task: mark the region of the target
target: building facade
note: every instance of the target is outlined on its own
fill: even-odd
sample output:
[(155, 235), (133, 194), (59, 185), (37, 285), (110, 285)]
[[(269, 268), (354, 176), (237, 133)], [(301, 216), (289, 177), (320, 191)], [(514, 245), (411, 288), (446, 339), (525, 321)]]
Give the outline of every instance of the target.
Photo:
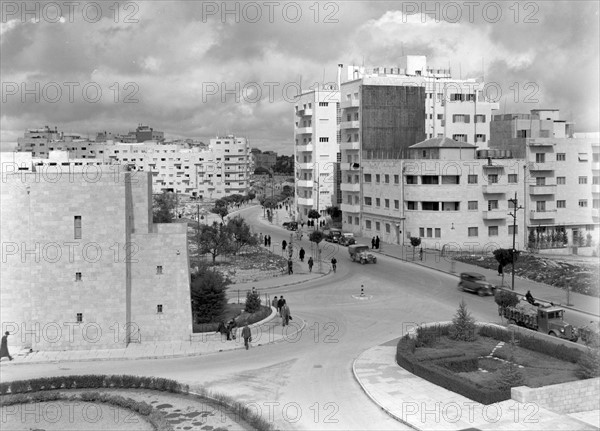
[(566, 234), (567, 243), (572, 246), (589, 243), (588, 234), (594, 245), (598, 245), (600, 198), (600, 140), (597, 136), (577, 138), (574, 132), (574, 124), (561, 120), (559, 111), (555, 109), (543, 110), (537, 109), (528, 114), (508, 114), (493, 116), (490, 148), (510, 151), (525, 159), (525, 180), (526, 196), (525, 207), (528, 219), (529, 240), (536, 247), (549, 247), (556, 242), (556, 234)]
[(400, 67), (366, 69), (362, 67), (349, 67), (340, 89), (341, 119), (341, 172), (342, 210), (344, 215), (343, 230), (359, 233), (365, 228), (361, 214), (361, 180), (360, 169), (369, 160), (399, 160), (407, 157), (411, 146), (426, 139), (446, 137), (459, 142), (475, 144), (485, 147), (489, 138), (491, 115), (492, 110), (497, 108), (497, 104), (486, 101), (483, 93), (484, 83), (473, 80), (461, 80), (452, 78), (449, 70), (427, 68), (425, 56), (406, 56), (401, 59)]
[(338, 188), (336, 180), (336, 172), (339, 161), (339, 140), (338, 127), (339, 91), (329, 88), (315, 90), (301, 94), (295, 106), (294, 149), (296, 187), (295, 192), (297, 216), (298, 220), (306, 220), (310, 210), (314, 209), (324, 216), (328, 207), (337, 205), (337, 198)]
[(133, 342), (149, 343), (160, 341), (188, 340), (192, 332), (189, 269), (186, 226), (179, 224), (153, 224), (152, 219), (152, 182), (149, 173), (135, 173), (119, 165), (109, 165), (94, 161), (52, 164), (47, 160), (36, 162), (25, 153), (3, 153), (0, 225), (3, 240), (0, 299), (0, 319), (3, 331), (9, 331), (11, 345), (39, 350), (68, 350), (122, 348)]

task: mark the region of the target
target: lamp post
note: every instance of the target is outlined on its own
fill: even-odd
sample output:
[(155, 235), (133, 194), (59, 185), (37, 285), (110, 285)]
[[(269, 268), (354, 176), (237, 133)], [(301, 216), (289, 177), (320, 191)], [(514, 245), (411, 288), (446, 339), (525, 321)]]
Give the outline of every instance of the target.
[(516, 231), (516, 225), (517, 211), (524, 208), (518, 205), (517, 193), (515, 191), (515, 197), (509, 200), (513, 205), (513, 212), (508, 214), (513, 217), (513, 237), (512, 241), (511, 264), (512, 268), (511, 281), (511, 290), (514, 291), (514, 284), (515, 268), (514, 264), (516, 249), (515, 251)]

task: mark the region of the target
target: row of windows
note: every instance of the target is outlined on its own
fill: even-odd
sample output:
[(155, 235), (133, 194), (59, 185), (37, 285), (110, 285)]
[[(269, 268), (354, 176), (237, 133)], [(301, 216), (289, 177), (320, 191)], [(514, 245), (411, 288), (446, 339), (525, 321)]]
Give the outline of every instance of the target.
[[(546, 153), (535, 153), (536, 163), (546, 163)], [(588, 162), (588, 153), (578, 153), (578, 162)], [(566, 153), (556, 153), (556, 161), (566, 161)], [(600, 161), (600, 153), (593, 153), (593, 162), (597, 162)]]
[[(364, 202), (365, 206), (371, 206), (373, 201), (371, 197), (364, 197)], [(386, 209), (390, 209), (390, 199), (384, 199), (384, 205)], [(400, 201), (398, 200), (394, 200), (394, 209), (399, 210), (400, 208)], [(380, 208), (381, 204), (381, 199), (379, 198), (375, 198), (375, 206)]]
[[(364, 182), (367, 183), (371, 183), (372, 181), (372, 174), (364, 174)], [(391, 176), (388, 174), (384, 174), (383, 176), (384, 180), (384, 183), (389, 184)], [(394, 184), (399, 184), (400, 179), (400, 175), (393, 175)], [(381, 174), (375, 174), (375, 183), (380, 183), (381, 181)]]
[[(479, 235), (479, 228), (477, 227), (468, 227), (467, 231), (468, 237), (478, 237)], [(488, 226), (488, 236), (490, 237), (499, 235), (499, 226)], [(513, 226), (509, 224), (508, 229), (508, 235), (513, 235)], [(518, 226), (514, 226), (516, 227), (514, 234), (518, 234)]]

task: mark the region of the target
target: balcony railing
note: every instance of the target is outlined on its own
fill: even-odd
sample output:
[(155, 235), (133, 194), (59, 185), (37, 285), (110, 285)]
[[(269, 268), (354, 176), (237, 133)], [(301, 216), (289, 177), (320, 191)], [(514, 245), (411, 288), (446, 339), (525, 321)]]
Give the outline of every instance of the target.
[(313, 129), (312, 126), (307, 126), (309, 127), (298, 127), (296, 130), (296, 135), (308, 134), (312, 134), (313, 133)]
[(312, 180), (298, 180), (297, 182), (297, 186), (299, 187), (308, 188), (312, 188), (314, 185), (314, 181)]
[(484, 194), (505, 194), (507, 191), (507, 185), (505, 184), (494, 183), (490, 183), (482, 186), (482, 190)]
[(530, 185), (529, 188), (529, 193), (532, 195), (552, 195), (556, 193), (557, 186), (555, 185)]
[(483, 218), (484, 220), (488, 220), (505, 219), (507, 216), (508, 212), (507, 210), (493, 209), (494, 210), (483, 211)]
[(358, 183), (342, 183), (340, 186), (341, 191), (352, 192), (359, 192), (360, 190), (360, 184)]
[(344, 214), (345, 215), (349, 213), (359, 214), (360, 210), (360, 205), (358, 204), (348, 204), (342, 203), (341, 205), (341, 209)]
[(356, 141), (354, 142), (342, 142), (340, 146), (341, 146), (341, 150), (346, 150), (344, 151), (353, 150), (360, 150), (360, 142)]
[(340, 107), (343, 109), (358, 107), (360, 104), (358, 99), (351, 99), (353, 100), (348, 100), (340, 102)]
[(304, 198), (298, 197), (297, 200), (298, 205), (311, 206), (312, 206), (314, 201), (313, 200), (312, 198)]
[(301, 117), (304, 116), (310, 116), (314, 113), (313, 112), (312, 108), (305, 108), (307, 109), (298, 110), (296, 115)]
[(340, 129), (358, 129), (360, 125), (360, 122), (357, 120), (353, 121), (349, 121), (341, 122), (340, 125)]
[(530, 218), (531, 220), (535, 220), (554, 219), (556, 216), (557, 210), (555, 209), (547, 209), (545, 210), (530, 210)]
[(530, 161), (528, 166), (530, 171), (551, 171), (555, 170), (555, 162), (553, 161), (541, 162)]
[(313, 152), (314, 148), (314, 146), (311, 142), (310, 144), (298, 144), (296, 147), (297, 151), (300, 152)]

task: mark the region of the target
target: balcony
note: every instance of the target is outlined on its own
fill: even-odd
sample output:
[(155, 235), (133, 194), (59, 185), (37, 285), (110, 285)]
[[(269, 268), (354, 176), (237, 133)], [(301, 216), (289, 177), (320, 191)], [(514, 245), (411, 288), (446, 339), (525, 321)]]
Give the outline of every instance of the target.
[(508, 213), (507, 210), (494, 209), (492, 210), (484, 211), (482, 212), (484, 221), (485, 220), (492, 220), (505, 219)]
[(313, 162), (309, 162), (307, 163), (296, 163), (296, 165), (297, 169), (310, 170), (312, 171), (314, 169), (315, 165)]
[(354, 99), (350, 100), (342, 101), (340, 104), (341, 109), (343, 109), (359, 107), (360, 104), (358, 99)]
[(358, 163), (353, 163), (340, 163), (340, 170), (343, 171), (358, 171), (359, 169), (359, 167), (354, 167), (354, 165), (358, 165)]
[(592, 188), (592, 193), (598, 194), (599, 192), (600, 194), (600, 184), (592, 184), (591, 190)]
[(305, 108), (307, 109), (298, 110), (296, 115), (300, 117), (305, 116), (311, 116), (313, 115), (313, 111), (312, 108)]
[(360, 150), (360, 142), (356, 141), (357, 142), (342, 142), (341, 145), (341, 149), (342, 151), (355, 150)]
[(550, 209), (548, 210), (539, 211), (537, 210), (530, 210), (530, 220), (542, 220), (555, 219), (557, 210), (555, 209)]
[(600, 217), (600, 209), (596, 208), (592, 208), (592, 216), (595, 220), (596, 219)]
[(555, 146), (555, 143), (551, 140), (547, 138), (530, 138), (528, 142), (530, 146), (539, 147), (550, 147)]
[(482, 190), (484, 194), (505, 194), (507, 191), (507, 185), (503, 184), (493, 183), (489, 183), (491, 184), (486, 184), (482, 186)]
[(297, 182), (297, 186), (300, 188), (312, 188), (314, 185), (314, 181), (312, 180), (298, 180)]
[(357, 214), (360, 213), (360, 205), (358, 204), (346, 204), (342, 203), (341, 205), (341, 209), (344, 214), (345, 215), (351, 213)]
[(556, 193), (557, 186), (555, 185), (530, 185), (529, 188), (529, 193), (532, 195), (552, 195)]
[(359, 192), (360, 190), (360, 184), (358, 183), (341, 183), (340, 187), (341, 189), (341, 191), (350, 192)]
[(311, 134), (312, 136), (313, 130), (312, 126), (308, 126), (310, 127), (300, 127), (296, 128), (296, 135), (309, 134)]
[(313, 152), (314, 148), (314, 146), (311, 142), (310, 144), (299, 144), (296, 146), (297, 152)]
[(314, 203), (312, 198), (304, 198), (298, 197), (297, 200), (297, 204), (299, 205), (308, 206), (312, 207)]
[(340, 129), (344, 130), (345, 129), (358, 129), (360, 125), (360, 121), (356, 120), (357, 121), (349, 121), (341, 122), (340, 125)]
[(554, 171), (555, 169), (555, 162), (551, 161), (552, 162), (545, 162), (541, 163), (533, 162), (529, 162), (528, 165), (529, 170), (533, 172), (538, 171)]

